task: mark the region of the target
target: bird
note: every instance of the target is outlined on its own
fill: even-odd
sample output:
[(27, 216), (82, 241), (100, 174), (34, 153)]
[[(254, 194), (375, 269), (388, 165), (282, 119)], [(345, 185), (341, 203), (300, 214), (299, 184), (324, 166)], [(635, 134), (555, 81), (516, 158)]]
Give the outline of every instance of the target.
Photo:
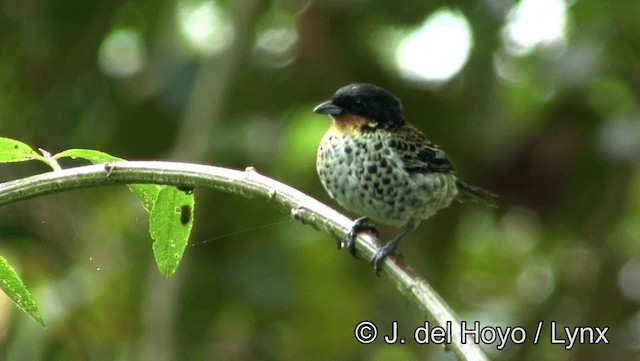
[[(376, 273), (380, 275), (382, 263), (388, 256), (397, 252), (400, 241), (419, 226), (422, 221), (432, 216), (441, 209), (449, 206), (453, 200), (478, 202), (497, 208), (499, 197), (496, 193), (468, 184), (459, 179), (445, 152), (432, 142), (419, 130), (405, 120), (400, 99), (381, 87), (366, 83), (354, 83), (339, 88), (330, 99), (316, 106), (312, 111), (331, 117), (331, 125), (320, 142), (317, 153), (316, 166), (319, 179), (331, 198), (348, 211), (359, 214), (347, 236), (344, 245), (356, 259), (355, 238), (360, 232), (371, 232), (378, 236), (377, 230), (370, 220), (401, 228), (399, 233), (377, 251), (371, 261)], [(343, 242), (338, 242), (338, 248), (342, 248)]]

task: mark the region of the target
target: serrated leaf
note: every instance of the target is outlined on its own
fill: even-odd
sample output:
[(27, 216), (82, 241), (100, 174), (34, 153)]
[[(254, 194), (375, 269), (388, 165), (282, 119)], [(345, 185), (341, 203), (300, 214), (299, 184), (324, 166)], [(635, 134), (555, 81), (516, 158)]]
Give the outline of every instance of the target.
[(12, 139), (8, 138), (0, 137), (0, 163), (18, 162), (31, 160), (35, 159), (39, 160), (43, 160), (45, 158), (39, 154), (28, 145), (22, 142)]
[(162, 275), (167, 279), (171, 277), (175, 273), (184, 253), (193, 226), (194, 210), (195, 200), (193, 194), (179, 190), (174, 187), (163, 187), (160, 191), (150, 215), (150, 223), (149, 228), (151, 236), (154, 240), (153, 249), (157, 265)]
[[(98, 164), (119, 161), (125, 161), (125, 159), (114, 156), (104, 152), (90, 149), (68, 149), (53, 156), (54, 159), (58, 159), (64, 157), (69, 157), (73, 159), (84, 159), (94, 164)], [(163, 186), (151, 184), (135, 184), (131, 185), (127, 185), (130, 190), (140, 198), (145, 209), (149, 212), (153, 209), (158, 193)]]
[(17, 307), (23, 311), (34, 320), (43, 326), (45, 326), (36, 303), (20, 278), (4, 257), (0, 256), (0, 287), (14, 303)]

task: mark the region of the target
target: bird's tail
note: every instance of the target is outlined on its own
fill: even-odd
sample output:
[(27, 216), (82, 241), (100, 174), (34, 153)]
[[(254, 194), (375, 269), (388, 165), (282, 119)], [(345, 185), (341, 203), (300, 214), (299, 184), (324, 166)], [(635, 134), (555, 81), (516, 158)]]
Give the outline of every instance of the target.
[(481, 188), (470, 185), (460, 180), (457, 180), (456, 185), (458, 189), (458, 194), (456, 199), (461, 202), (471, 201), (472, 202), (483, 203), (491, 207), (498, 207), (498, 201), (500, 197), (494, 193)]

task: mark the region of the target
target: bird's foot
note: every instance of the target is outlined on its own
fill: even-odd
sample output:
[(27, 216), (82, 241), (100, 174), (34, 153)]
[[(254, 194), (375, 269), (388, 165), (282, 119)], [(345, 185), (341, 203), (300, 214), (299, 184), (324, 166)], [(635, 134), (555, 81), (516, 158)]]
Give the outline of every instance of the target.
[(379, 249), (371, 260), (371, 264), (372, 264), (377, 275), (379, 276), (381, 271), (381, 267), (384, 260), (390, 255), (394, 254), (399, 257), (403, 259), (403, 255), (397, 248), (397, 243), (393, 242), (389, 242)]
[[(346, 238), (344, 245), (350, 254), (355, 258), (357, 258), (355, 244), (355, 240), (358, 234), (364, 232), (368, 232), (374, 234), (377, 238), (378, 232), (375, 226), (370, 223), (368, 217), (361, 217), (356, 219), (349, 232)], [(338, 249), (341, 249), (343, 245), (342, 242), (338, 242)]]

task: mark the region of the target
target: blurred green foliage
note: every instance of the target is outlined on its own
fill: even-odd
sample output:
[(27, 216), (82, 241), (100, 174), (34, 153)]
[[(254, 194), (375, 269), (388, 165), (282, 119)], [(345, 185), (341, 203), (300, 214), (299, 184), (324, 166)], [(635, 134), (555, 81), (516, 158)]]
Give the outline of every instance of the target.
[[(310, 110), (347, 82), (371, 82), (387, 88), (403, 100), (406, 117), (447, 151), (462, 178), (503, 195), (499, 210), (458, 203), (422, 224), (403, 246), (406, 261), (430, 282), (463, 319), (495, 326), (522, 326), (528, 331), (528, 342), (498, 351), (490, 344), (485, 350), (495, 360), (638, 360), (640, 342), (640, 107), (640, 2), (577, 0), (567, 5), (568, 24), (564, 41), (539, 44), (525, 53), (512, 53), (503, 35), (513, 1), (485, 0), (474, 2), (412, 1), (181, 0), (171, 1), (0, 1), (0, 134), (54, 152), (70, 148), (93, 148), (128, 159), (170, 159), (242, 168), (250, 166), (336, 206), (323, 191), (315, 173), (315, 149), (329, 121)], [(124, 186), (57, 194), (0, 208), (0, 252), (15, 266), (39, 304), (47, 328), (42, 329), (5, 299), (0, 300), (0, 358), (11, 360), (149, 360), (452, 359), (452, 355), (437, 345), (387, 345), (380, 339), (370, 346), (357, 344), (353, 327), (362, 320), (375, 321), (385, 335), (395, 319), (406, 339), (426, 320), (361, 260), (356, 262), (345, 252), (336, 252), (334, 240), (260, 203), (227, 195), (195, 190), (198, 198), (194, 232), (177, 276), (165, 282), (154, 264), (145, 211)], [(471, 25), (474, 43), (464, 69), (447, 81), (433, 85), (400, 76), (394, 65), (394, 34), (405, 34), (443, 6), (461, 11)], [(539, 344), (530, 342), (539, 320), (570, 326), (608, 326), (609, 345), (579, 345), (570, 351), (551, 343), (547, 327)], [(0, 166), (0, 182), (47, 170), (38, 164), (9, 164)], [(199, 26), (203, 12), (212, 16), (208, 28)], [(383, 239), (391, 237), (396, 229), (381, 227)]]

